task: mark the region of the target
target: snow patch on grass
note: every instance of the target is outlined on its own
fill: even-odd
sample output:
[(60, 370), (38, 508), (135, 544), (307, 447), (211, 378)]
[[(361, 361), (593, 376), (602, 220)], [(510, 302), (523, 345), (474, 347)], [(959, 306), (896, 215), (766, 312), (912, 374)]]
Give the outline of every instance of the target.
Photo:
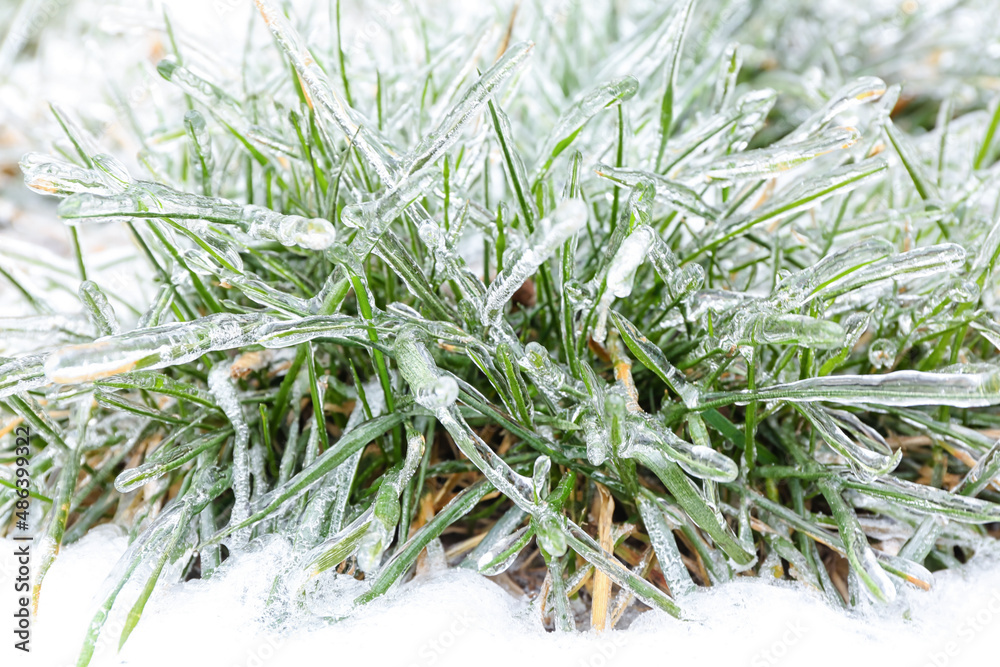
[[(360, 661), (380, 665), (511, 665), (530, 657), (531, 663), (594, 667), (643, 664), (656, 659), (683, 665), (710, 658), (710, 663), (763, 667), (799, 664), (814, 666), (854, 663), (937, 667), (989, 663), (1000, 627), (1000, 550), (986, 548), (963, 568), (937, 573), (934, 591), (927, 593), (905, 586), (893, 607), (848, 614), (829, 605), (821, 596), (792, 582), (771, 582), (747, 577), (719, 587), (700, 589), (685, 599), (689, 623), (652, 611), (639, 615), (626, 630), (570, 636), (545, 632), (526, 599), (517, 599), (488, 579), (468, 570), (449, 570), (419, 577), (337, 623), (274, 619), (266, 609), (274, 573), (290, 553), (284, 540), (259, 541), (224, 564), (211, 580), (192, 580), (160, 591), (119, 655), (113, 644), (120, 632), (105, 632), (93, 665), (279, 667)], [(99, 528), (65, 549), (48, 576), (33, 640), (32, 665), (51, 667), (74, 665), (97, 591), (126, 546), (126, 539), (113, 528)], [(108, 625), (120, 629), (122, 610), (116, 609)], [(357, 594), (347, 586), (339, 592), (344, 598)]]

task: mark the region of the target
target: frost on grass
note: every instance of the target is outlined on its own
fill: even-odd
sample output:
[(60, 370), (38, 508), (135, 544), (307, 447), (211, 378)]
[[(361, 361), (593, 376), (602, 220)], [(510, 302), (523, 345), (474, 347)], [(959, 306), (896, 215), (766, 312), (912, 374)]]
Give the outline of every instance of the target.
[[(66, 264), (15, 246), (0, 248), (1, 275), (33, 315), (0, 320), (9, 354), (0, 361), (0, 408), (35, 431), (31, 467), (44, 552), (33, 594), (45, 606), (45, 575), (62, 545), (107, 522), (124, 528), (131, 544), (99, 595), (79, 663), (87, 664), (112, 612), (126, 615), (113, 641), (126, 642), (165, 583), (212, 576), (228, 556), (280, 538), (292, 554), (269, 571), (268, 619), (347, 617), (418, 572), (446, 565), (475, 569), (533, 597), (533, 611), (554, 630), (605, 628), (647, 606), (684, 618), (691, 591), (749, 574), (797, 580), (838, 605), (888, 604), (908, 588), (931, 588), (935, 571), (955, 567), (993, 538), (1000, 515), (996, 430), (1000, 385), (996, 260), (1000, 250), (997, 163), (1000, 103), (979, 85), (994, 73), (973, 45), (945, 39), (982, 6), (870, 6), (863, 19), (819, 5), (788, 14), (780, 6), (699, 2), (493, 7), (471, 28), (407, 6), (394, 16), (392, 48), (345, 49), (340, 14), (260, 0), (242, 61), (221, 65), (155, 18), (171, 39), (156, 71), (170, 91), (154, 120), (133, 122), (143, 151), (131, 167), (101, 151), (91, 118), (52, 106), (61, 139), (20, 159), (26, 185), (56, 199), (76, 256)], [(140, 304), (111, 289), (78, 242), (101, 225), (122, 225), (132, 237), (149, 298)], [(18, 501), (5, 472), (0, 517), (11, 527)], [(43, 285), (28, 280), (38, 264), (57, 265)], [(79, 305), (55, 312), (68, 293)]]

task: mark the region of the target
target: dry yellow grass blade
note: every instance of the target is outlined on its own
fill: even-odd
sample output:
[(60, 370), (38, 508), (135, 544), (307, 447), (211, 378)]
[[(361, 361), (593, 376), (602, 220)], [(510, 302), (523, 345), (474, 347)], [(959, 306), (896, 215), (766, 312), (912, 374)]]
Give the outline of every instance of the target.
[[(591, 627), (598, 632), (605, 630), (608, 624), (608, 613), (611, 590), (611, 579), (603, 572), (597, 569), (594, 575), (592, 608), (591, 613)], [(613, 549), (612, 526), (612, 517), (615, 505), (614, 500), (607, 488), (600, 484), (596, 484), (598, 496), (595, 500), (596, 510), (598, 517), (598, 534), (600, 545), (605, 551), (610, 553)]]

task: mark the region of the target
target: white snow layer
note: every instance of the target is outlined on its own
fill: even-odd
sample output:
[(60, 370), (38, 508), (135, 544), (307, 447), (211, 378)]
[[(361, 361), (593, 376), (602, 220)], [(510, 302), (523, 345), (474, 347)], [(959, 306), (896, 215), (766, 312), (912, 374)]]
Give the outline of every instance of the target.
[[(420, 666), (540, 664), (591, 667), (667, 664), (748, 665), (758, 667), (805, 664), (814, 667), (841, 664), (926, 666), (995, 664), (1000, 618), (1000, 547), (979, 555), (960, 570), (937, 573), (934, 591), (903, 590), (894, 606), (856, 615), (832, 608), (823, 599), (795, 584), (746, 578), (716, 588), (702, 589), (685, 599), (685, 608), (695, 620), (682, 622), (658, 612), (644, 612), (626, 630), (568, 635), (546, 633), (525, 600), (517, 600), (488, 579), (469, 571), (451, 570), (415, 579), (342, 621), (331, 625), (301, 624), (280, 632), (268, 630), (262, 619), (274, 571), (287, 552), (283, 542), (277, 540), (229, 559), (210, 581), (191, 580), (157, 592), (122, 651), (115, 651), (121, 626), (121, 609), (113, 613), (91, 664), (148, 667), (272, 667), (351, 664)], [(127, 544), (115, 528), (99, 528), (64, 550), (47, 576), (29, 658), (4, 642), (1, 665), (74, 666), (84, 631), (93, 614), (96, 592)], [(0, 569), (12, 570), (13, 543), (5, 539)]]

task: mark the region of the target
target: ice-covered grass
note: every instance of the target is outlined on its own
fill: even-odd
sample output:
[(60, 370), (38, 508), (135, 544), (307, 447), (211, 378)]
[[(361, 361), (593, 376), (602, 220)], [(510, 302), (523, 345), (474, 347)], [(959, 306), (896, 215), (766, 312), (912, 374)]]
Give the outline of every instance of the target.
[[(127, 546), (97, 592), (78, 662), (83, 667), (108, 644), (127, 653), (170, 632), (170, 596), (235, 595), (276, 638), (322, 622), (335, 634), (396, 612), (382, 598), (435, 595), (442, 581), (486, 583), (462, 572), (422, 586), (420, 573), (450, 567), (487, 573), (532, 602), (530, 628), (567, 631), (656, 625), (660, 615), (635, 616), (647, 607), (698, 623), (666, 626), (703, 645), (752, 577), (795, 581), (823, 598), (808, 615), (862, 614), (895, 622), (916, 595), (991, 545), (1000, 519), (1000, 379), (996, 260), (1000, 253), (998, 165), (995, 37), (978, 23), (990, 3), (863, 3), (831, 22), (827, 6), (732, 2), (496, 4), (452, 14), (397, 2), (343, 16), (339, 2), (289, 4), (256, 0), (257, 16), (235, 49), (214, 50), (165, 12), (108, 12), (98, 22), (106, 31), (153, 30), (160, 41), (138, 74), (157, 77), (142, 111), (112, 87), (113, 115), (53, 105), (50, 119), (60, 138), (19, 158), (27, 188), (56, 199), (70, 249), (67, 261), (16, 244), (0, 247), (0, 274), (26, 316), (1, 321), (0, 404), (5, 416), (0, 517), (7, 533), (36, 539), (33, 599), (42, 629), (62, 546), (84, 543), (89, 530), (122, 530)], [(132, 241), (130, 280), (108, 282), (105, 261), (86, 250), (95, 230), (115, 226)], [(7, 55), (42, 39), (31, 18), (47, 5), (25, 0), (4, 41)], [(119, 160), (104, 148), (127, 128), (139, 153)], [(510, 600), (492, 595), (498, 616), (520, 617)], [(15, 467), (28, 471), (33, 497), (16, 489)], [(752, 584), (750, 598), (792, 594)], [(238, 11), (224, 1), (211, 9), (234, 20)], [(30, 443), (16, 441), (18, 425), (34, 431)], [(236, 615), (215, 623), (246, 632)], [(537, 636), (552, 646), (576, 640)]]

